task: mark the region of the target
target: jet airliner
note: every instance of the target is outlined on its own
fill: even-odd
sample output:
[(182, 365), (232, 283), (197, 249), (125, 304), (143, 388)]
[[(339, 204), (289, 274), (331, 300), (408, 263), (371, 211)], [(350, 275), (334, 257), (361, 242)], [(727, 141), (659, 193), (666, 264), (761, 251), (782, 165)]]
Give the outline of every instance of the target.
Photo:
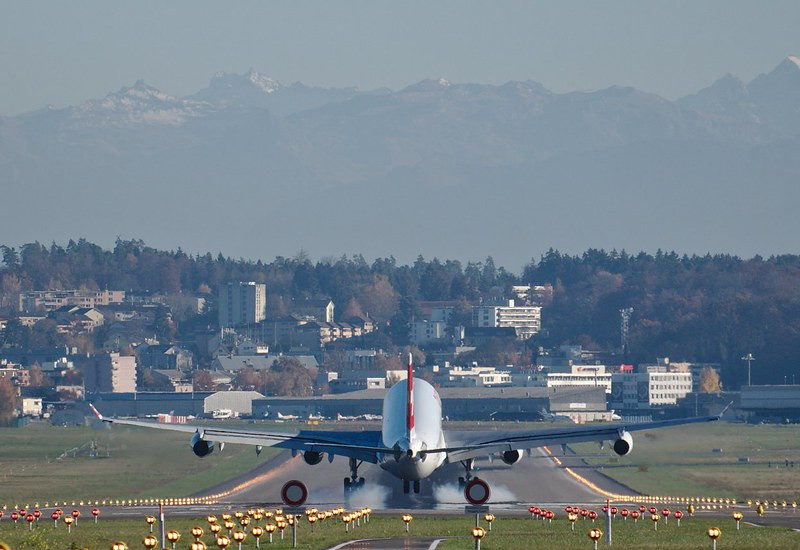
[(363, 431), (301, 431), (294, 433), (271, 432), (245, 429), (196, 426), (181, 424), (159, 424), (137, 420), (105, 418), (90, 404), (94, 413), (104, 422), (187, 432), (192, 433), (190, 443), (192, 451), (199, 457), (207, 456), (226, 443), (255, 445), (257, 454), (266, 446), (290, 449), (294, 455), (301, 453), (306, 463), (316, 466), (326, 457), (331, 463), (336, 455), (348, 457), (350, 475), (344, 479), (345, 493), (364, 486), (364, 478), (358, 476), (358, 468), (364, 462), (375, 464), (403, 481), (404, 493), (420, 493), (420, 482), (444, 465), (458, 463), (464, 467), (465, 475), (458, 480), (462, 484), (471, 479), (475, 457), (497, 455), (507, 464), (512, 465), (521, 460), (525, 451), (533, 448), (589, 441), (610, 441), (613, 451), (621, 456), (629, 454), (634, 446), (631, 432), (717, 420), (723, 415), (627, 424), (569, 425), (539, 430), (475, 430), (455, 431), (443, 429), (441, 400), (435, 388), (426, 381), (414, 378), (412, 362), (409, 354), (407, 379), (392, 385), (384, 398), (381, 430)]

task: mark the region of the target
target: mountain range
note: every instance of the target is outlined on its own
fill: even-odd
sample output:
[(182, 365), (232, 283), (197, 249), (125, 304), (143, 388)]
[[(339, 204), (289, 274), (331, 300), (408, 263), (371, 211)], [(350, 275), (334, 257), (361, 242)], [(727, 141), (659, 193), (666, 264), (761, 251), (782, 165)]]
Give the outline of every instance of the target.
[(765, 255), (796, 251), (800, 222), (795, 210), (800, 194), (800, 58), (788, 57), (772, 70), (748, 83), (728, 74), (697, 93), (674, 101), (627, 87), (556, 94), (533, 80), (495, 85), (451, 83), (443, 79), (425, 80), (398, 91), (285, 85), (257, 72), (215, 75), (208, 87), (186, 97), (175, 97), (139, 81), (101, 98), (63, 109), (49, 107), (14, 117), (0, 117), (0, 203), (4, 205), (2, 245), (85, 237), (107, 245), (117, 236), (142, 239), (154, 246), (197, 252), (216, 251), (247, 258), (265, 258), (305, 251), (318, 258), (359, 252), (370, 258), (392, 255), (405, 262), (419, 255), (475, 261), (491, 254), (498, 262), (515, 269), (552, 247), (574, 254), (588, 248)]

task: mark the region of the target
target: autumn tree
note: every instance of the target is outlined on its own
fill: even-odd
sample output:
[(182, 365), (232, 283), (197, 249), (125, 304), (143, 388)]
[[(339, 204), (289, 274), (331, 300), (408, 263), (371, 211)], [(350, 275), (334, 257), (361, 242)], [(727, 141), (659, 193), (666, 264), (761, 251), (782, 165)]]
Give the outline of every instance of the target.
[(348, 303), (339, 319), (349, 319), (353, 317), (363, 317), (364, 313), (359, 302), (355, 298), (351, 298)]
[(194, 391), (216, 391), (218, 387), (211, 372), (204, 370), (199, 370), (195, 372), (193, 379), (193, 387)]
[(17, 407), (17, 397), (16, 390), (12, 382), (7, 378), (0, 378), (0, 425), (6, 425), (14, 418)]
[(29, 373), (29, 385), (32, 387), (41, 387), (49, 384), (49, 380), (46, 379), (44, 375), (42, 370), (39, 365), (33, 365), (28, 369)]
[(313, 394), (313, 385), (316, 375), (316, 371), (307, 369), (300, 361), (293, 357), (282, 356), (274, 362), (266, 377), (265, 384), (266, 391), (272, 395), (287, 396), (308, 397)]
[(398, 307), (398, 294), (390, 282), (388, 276), (377, 274), (372, 276), (371, 281), (360, 288), (359, 294), (359, 302), (366, 313), (373, 319), (379, 322), (390, 320), (397, 311)]
[(241, 390), (253, 390), (257, 391), (263, 384), (265, 376), (264, 376), (252, 367), (247, 367), (240, 370), (233, 379), (232, 383), (235, 388)]
[(715, 369), (709, 366), (707, 366), (702, 369), (700, 373), (699, 386), (700, 392), (705, 393), (718, 393), (722, 391), (722, 383), (720, 379), (719, 374)]

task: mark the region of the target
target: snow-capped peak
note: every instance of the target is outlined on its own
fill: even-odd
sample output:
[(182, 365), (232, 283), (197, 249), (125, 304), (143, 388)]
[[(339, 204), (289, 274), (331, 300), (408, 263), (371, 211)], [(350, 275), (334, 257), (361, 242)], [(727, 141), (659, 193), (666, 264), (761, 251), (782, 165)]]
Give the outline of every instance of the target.
[(147, 84), (142, 80), (138, 80), (133, 86), (124, 87), (115, 92), (110, 93), (101, 99), (87, 101), (75, 110), (75, 115), (81, 118), (100, 121), (104, 124), (122, 124), (141, 123), (180, 124), (187, 118), (195, 116), (209, 107), (206, 103), (177, 98), (159, 90)]
[(251, 68), (247, 75), (247, 79), (254, 85), (266, 93), (272, 93), (282, 86), (278, 81), (277, 81), (265, 75), (258, 73)]
[(439, 78), (437, 81), (437, 85), (438, 84), (441, 86), (446, 87), (450, 86), (450, 82), (447, 80), (443, 78)]
[(799, 69), (800, 67), (800, 58), (790, 55), (789, 57), (788, 55), (788, 60), (795, 64)]

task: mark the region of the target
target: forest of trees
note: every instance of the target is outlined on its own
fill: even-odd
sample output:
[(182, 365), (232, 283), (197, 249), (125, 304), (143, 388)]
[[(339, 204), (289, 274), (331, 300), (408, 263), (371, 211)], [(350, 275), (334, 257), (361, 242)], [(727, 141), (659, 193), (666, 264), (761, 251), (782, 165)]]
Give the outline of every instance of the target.
[(595, 349), (618, 349), (620, 308), (634, 307), (630, 328), (630, 361), (652, 361), (657, 357), (721, 364), (726, 387), (733, 389), (746, 380), (746, 365), (740, 358), (748, 352), (754, 353), (753, 384), (791, 382), (800, 341), (800, 255), (744, 259), (728, 255), (683, 256), (673, 253), (639, 254), (591, 249), (575, 257), (552, 250), (528, 263), (519, 276), (495, 264), (491, 258), (476, 262), (417, 258), (412, 265), (400, 265), (392, 256), (368, 262), (361, 256), (312, 260), (302, 253), (292, 258), (278, 257), (269, 262), (230, 259), (221, 254), (189, 255), (181, 251), (159, 251), (136, 240), (118, 240), (111, 251), (81, 239), (63, 246), (32, 243), (19, 247), (1, 246), (3, 264), (0, 270), (0, 314), (13, 317), (17, 291), (31, 289), (104, 288), (172, 295), (203, 293), (212, 298), (219, 283), (248, 279), (267, 284), (269, 313), (284, 314), (291, 299), (331, 297), (337, 305), (337, 317), (366, 313), (379, 323), (388, 323), (388, 334), (396, 345), (405, 345), (408, 321), (418, 313), (419, 301), (456, 301), (463, 315), (475, 300), (509, 296), (511, 284), (553, 284), (553, 300), (543, 308), (543, 333), (530, 341), (529, 350), (572, 343)]

